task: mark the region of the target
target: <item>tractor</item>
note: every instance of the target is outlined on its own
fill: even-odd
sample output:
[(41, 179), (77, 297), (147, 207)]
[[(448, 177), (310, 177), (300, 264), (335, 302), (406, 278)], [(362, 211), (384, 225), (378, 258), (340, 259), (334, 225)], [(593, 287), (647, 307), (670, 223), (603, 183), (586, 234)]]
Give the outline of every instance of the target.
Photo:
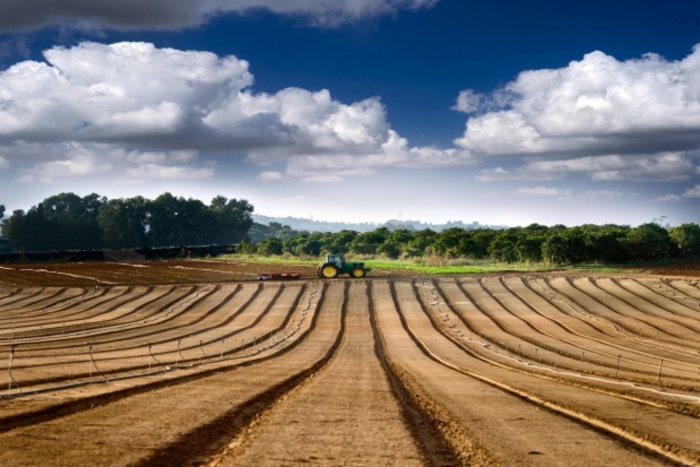
[(325, 259), (318, 267), (318, 276), (322, 278), (334, 278), (341, 274), (347, 273), (353, 278), (363, 278), (371, 269), (365, 266), (363, 262), (346, 261), (343, 254), (328, 254)]

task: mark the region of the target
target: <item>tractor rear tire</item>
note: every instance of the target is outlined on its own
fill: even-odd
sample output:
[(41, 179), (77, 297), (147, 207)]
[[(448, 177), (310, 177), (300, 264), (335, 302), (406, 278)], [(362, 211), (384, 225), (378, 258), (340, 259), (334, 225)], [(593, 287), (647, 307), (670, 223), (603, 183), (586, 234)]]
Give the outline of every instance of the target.
[(319, 268), (319, 275), (323, 278), (336, 278), (339, 274), (339, 270), (334, 264), (326, 263)]
[(355, 267), (357, 268), (352, 269), (349, 275), (353, 278), (361, 278), (365, 277), (366, 273), (365, 269), (360, 267)]

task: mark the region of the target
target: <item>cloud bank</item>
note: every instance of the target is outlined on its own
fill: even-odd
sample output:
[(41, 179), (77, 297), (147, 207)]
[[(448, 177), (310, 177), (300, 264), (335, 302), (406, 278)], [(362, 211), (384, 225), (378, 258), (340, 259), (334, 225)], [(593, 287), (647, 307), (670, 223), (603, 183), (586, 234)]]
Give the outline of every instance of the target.
[[(700, 46), (695, 46), (691, 54), (679, 61), (668, 61), (655, 54), (648, 54), (636, 60), (619, 61), (599, 51), (593, 52), (563, 68), (525, 71), (512, 82), (488, 95), (467, 89), (460, 93), (453, 109), (470, 114), (463, 136), (454, 141), (457, 146), (470, 153), (480, 155), (524, 158), (530, 161), (512, 173), (515, 179), (539, 173), (544, 177), (575, 172), (585, 172), (594, 180), (651, 180), (670, 181), (687, 179), (696, 174), (700, 144)], [(506, 173), (495, 174), (490, 169), (483, 177), (499, 175), (504, 180)]]
[(559, 181), (572, 174), (583, 174), (596, 181), (684, 181), (700, 176), (700, 46), (681, 61), (668, 61), (653, 54), (622, 62), (600, 52), (593, 52), (561, 69), (525, 71), (504, 87), (488, 95), (462, 90), (453, 109), (468, 113), (465, 132), (450, 148), (413, 146), (390, 126), (386, 110), (378, 96), (347, 104), (334, 99), (329, 90), (282, 89), (274, 93), (257, 93), (248, 62), (232, 55), (221, 57), (209, 52), (175, 50), (141, 42), (106, 44), (86, 42), (70, 48), (55, 47), (44, 52), (45, 61), (22, 61), (0, 72), (0, 171), (16, 170), (21, 180), (28, 182), (115, 173), (117, 166), (128, 180), (148, 179), (207, 178), (216, 175), (216, 158), (236, 157), (261, 167), (260, 180), (277, 181), (292, 177), (313, 183), (336, 182), (346, 177), (372, 174), (385, 167), (425, 168), (484, 164), (485, 168), (474, 177), (479, 181)]
[(331, 1), (299, 0), (124, 0), (117, 2), (86, 0), (3, 0), (2, 8), (3, 12), (0, 16), (0, 31), (5, 32), (29, 31), (57, 25), (83, 29), (139, 30), (144, 29), (178, 29), (201, 25), (214, 16), (229, 13), (244, 13), (256, 10), (265, 10), (278, 14), (300, 16), (318, 26), (332, 26), (369, 17), (390, 14), (402, 9), (414, 9), (433, 6), (439, 0), (337, 0)]
[[(71, 48), (54, 48), (44, 52), (46, 62), (22, 61), (0, 73), (0, 155), (5, 164), (23, 164), (23, 180), (28, 181), (105, 173), (120, 165), (132, 177), (169, 178), (213, 175), (211, 162), (198, 160), (202, 152), (246, 156), (249, 162), (263, 166), (281, 163), (288, 165), (287, 175), (321, 182), (326, 172), (333, 171), (336, 177), (370, 173), (378, 167), (390, 165), (415, 166), (453, 164), (458, 160), (457, 151), (409, 147), (408, 141), (390, 129), (382, 102), (375, 97), (348, 104), (334, 100), (328, 90), (311, 91), (298, 88), (287, 88), (275, 93), (255, 93), (248, 63), (233, 56), (219, 57), (212, 53), (158, 48), (149, 43), (124, 42), (109, 45), (86, 42)], [(191, 155), (185, 161), (182, 157), (183, 150)]]

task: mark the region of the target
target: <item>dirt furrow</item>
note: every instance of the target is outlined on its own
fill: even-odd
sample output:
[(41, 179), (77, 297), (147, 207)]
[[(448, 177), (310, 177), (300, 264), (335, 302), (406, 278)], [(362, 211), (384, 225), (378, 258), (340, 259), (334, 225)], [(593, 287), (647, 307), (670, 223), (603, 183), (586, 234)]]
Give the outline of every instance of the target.
[[(126, 375), (150, 370), (152, 366), (166, 366), (189, 365), (222, 358), (242, 352), (258, 350), (255, 346), (262, 347), (271, 336), (287, 329), (287, 335), (294, 332), (292, 320), (295, 314), (287, 312), (296, 310), (306, 286), (269, 288), (270, 292), (275, 294), (273, 301), (270, 296), (262, 295), (260, 300), (251, 304), (249, 300), (258, 295), (254, 294), (240, 305), (219, 313), (209, 313), (211, 322), (199, 321), (200, 327), (184, 326), (178, 329), (176, 338), (167, 338), (170, 327), (159, 333), (153, 345), (142, 340), (139, 346), (133, 341), (120, 343), (125, 347), (99, 352), (98, 344), (90, 345), (88, 354), (88, 347), (84, 347), (82, 355), (53, 356), (47, 357), (53, 364), (41, 366), (42, 358), (27, 358), (18, 352), (15, 357), (16, 365), (13, 369), (14, 378), (24, 393), (47, 386), (64, 385), (70, 381), (81, 381), (113, 379)], [(249, 287), (250, 293), (258, 287)]]
[(421, 454), (403, 420), (401, 407), (394, 397), (390, 385), (374, 352), (374, 341), (370, 324), (369, 305), (365, 282), (353, 282), (349, 285), (344, 337), (336, 354), (327, 366), (258, 421), (257, 425), (245, 439), (234, 440), (229, 449), (208, 465), (268, 465), (273, 466), (300, 463), (359, 465), (422, 465)]
[(330, 305), (324, 304), (325, 293), (317, 305), (323, 310), (315, 312), (303, 338), (252, 364), (214, 369), (202, 377), (195, 375), (177, 384), (141, 391), (93, 408), (3, 433), (0, 437), (0, 465), (82, 465), (89, 464), (112, 465), (181, 465), (203, 460), (234, 434), (233, 424), (240, 428), (240, 420), (250, 420), (313, 372), (328, 359), (330, 350), (338, 338), (341, 319), (331, 304), (336, 300), (334, 292), (329, 295)]
[[(579, 434), (579, 448), (584, 448), (587, 442), (591, 443), (587, 449), (605, 450), (606, 455), (631, 455), (633, 451), (646, 452), (653, 457), (662, 456), (668, 460), (691, 465), (700, 460), (700, 439), (688, 434), (700, 431), (700, 419), (669, 412), (660, 408), (631, 401), (608, 394), (590, 391), (572, 386), (565, 386), (555, 381), (539, 379), (525, 372), (517, 372), (476, 360), (467, 352), (455, 352), (456, 340), (447, 338), (436, 328), (438, 321), (430, 319), (426, 304), (431, 297), (423, 297), (420, 301), (414, 298), (425, 290), (412, 290), (404, 284), (396, 284), (396, 295), (399, 309), (410, 333), (426, 355), (435, 361), (464, 375), (490, 385), (531, 404), (537, 408), (543, 408), (567, 421), (554, 434), (546, 432), (562, 421), (551, 420), (541, 435), (557, 438), (561, 436), (572, 436), (576, 430), (584, 430), (592, 434), (600, 431), (621, 442), (618, 446), (608, 445), (600, 439)], [(631, 410), (643, 415), (641, 421), (629, 422), (627, 415)], [(536, 423), (528, 429), (535, 433), (542, 429)], [(578, 428), (565, 428), (570, 418)], [(514, 407), (518, 404), (510, 404), (509, 408), (525, 413), (525, 409)], [(554, 457), (559, 455), (553, 446), (548, 448)], [(564, 438), (558, 440), (562, 445), (567, 443)], [(665, 420), (662, 426), (659, 420)]]

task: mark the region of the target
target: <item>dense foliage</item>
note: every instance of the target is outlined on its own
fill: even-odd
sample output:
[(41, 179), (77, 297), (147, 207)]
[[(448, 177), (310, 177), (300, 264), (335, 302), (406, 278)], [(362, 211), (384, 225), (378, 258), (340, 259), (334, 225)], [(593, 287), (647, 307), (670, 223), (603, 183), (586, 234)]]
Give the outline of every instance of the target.
[(245, 238), (252, 225), (253, 206), (244, 200), (228, 199), (221, 196), (214, 198), (208, 207), (199, 200), (176, 197), (166, 192), (152, 201), (139, 196), (132, 198), (108, 199), (93, 193), (82, 198), (72, 193), (63, 193), (50, 197), (27, 211), (17, 210), (2, 224), (2, 232), (16, 251), (26, 251), (85, 250), (107, 248), (118, 249), (122, 248), (212, 244), (235, 244)]
[(555, 264), (605, 263), (621, 263), (635, 261), (653, 261), (676, 258), (683, 259), (700, 258), (700, 225), (689, 223), (667, 229), (653, 222), (636, 227), (609, 225), (586, 225), (574, 227), (533, 225), (498, 230), (450, 228), (438, 233), (428, 229), (417, 231), (399, 228), (394, 230), (383, 227), (364, 233), (346, 230), (335, 233), (323, 232), (295, 232), (282, 225), (271, 223), (269, 228), (257, 226), (258, 239), (253, 243), (243, 242), (240, 249), (244, 252), (269, 256), (273, 255), (316, 256), (330, 252), (339, 252), (360, 255), (378, 255), (390, 258), (416, 258), (434, 256), (449, 258), (488, 259), (503, 262), (545, 262)]
[[(402, 226), (388, 225), (366, 232), (343, 230), (336, 232), (300, 232), (274, 221), (266, 226), (252, 222), (253, 206), (246, 201), (217, 196), (207, 205), (197, 199), (178, 197), (165, 193), (152, 200), (141, 197), (109, 199), (93, 194), (83, 197), (70, 193), (62, 193), (46, 199), (26, 212), (18, 210), (3, 219), (2, 232), (16, 251), (39, 251), (108, 249), (217, 244), (239, 244), (242, 252), (263, 255), (319, 256), (330, 252), (393, 258), (420, 258), (427, 257), (485, 259), (509, 263), (514, 262), (564, 264), (597, 263), (616, 263), (700, 258), (700, 226), (692, 222), (673, 227), (665, 227), (653, 222), (634, 227), (617, 225), (545, 226), (539, 224), (503, 229), (451, 227), (438, 232), (428, 229), (416, 230)], [(0, 204), (0, 218), (6, 209)]]

